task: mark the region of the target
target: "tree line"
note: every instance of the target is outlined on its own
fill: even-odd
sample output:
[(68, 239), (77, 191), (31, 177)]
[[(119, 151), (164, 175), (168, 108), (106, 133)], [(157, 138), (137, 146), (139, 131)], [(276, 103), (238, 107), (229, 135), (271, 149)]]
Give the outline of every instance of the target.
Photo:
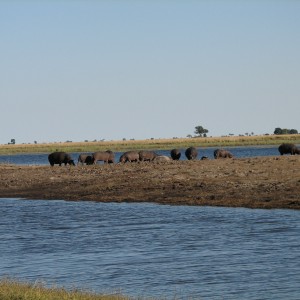
[[(277, 127), (276, 129), (275, 127), (274, 134), (276, 135), (293, 134), (298, 134), (298, 130), (294, 129), (283, 129), (279, 127)], [(208, 129), (206, 129), (202, 126), (196, 126), (195, 129), (194, 134), (195, 132), (196, 136), (203, 137), (207, 137)], [(193, 137), (190, 135), (186, 136), (189, 137)], [(251, 134), (254, 135), (253, 131)], [(247, 132), (246, 135), (249, 135)], [(234, 134), (230, 134), (228, 135), (232, 135)]]
[(284, 129), (277, 127), (279, 128), (275, 128), (274, 133), (276, 135), (292, 134), (298, 134), (298, 131), (295, 129)]

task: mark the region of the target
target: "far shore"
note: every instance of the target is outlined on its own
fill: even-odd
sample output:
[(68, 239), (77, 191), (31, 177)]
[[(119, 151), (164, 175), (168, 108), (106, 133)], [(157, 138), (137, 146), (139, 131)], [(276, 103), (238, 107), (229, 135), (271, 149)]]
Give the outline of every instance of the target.
[(10, 144), (0, 145), (0, 155), (7, 155), (31, 153), (50, 153), (55, 151), (76, 152), (90, 152), (110, 150), (117, 152), (132, 150), (170, 150), (174, 148), (182, 149), (187, 148), (192, 146), (197, 147), (214, 147), (219, 148), (241, 146), (267, 146), (265, 145), (275, 146), (285, 142), (297, 144), (300, 144), (300, 134), (295, 134), (291, 135), (271, 135), (249, 136), (237, 136), (215, 137), (178, 138), (168, 139), (157, 139), (135, 140), (107, 141), (102, 141), (70, 142), (45, 143), (17, 144)]

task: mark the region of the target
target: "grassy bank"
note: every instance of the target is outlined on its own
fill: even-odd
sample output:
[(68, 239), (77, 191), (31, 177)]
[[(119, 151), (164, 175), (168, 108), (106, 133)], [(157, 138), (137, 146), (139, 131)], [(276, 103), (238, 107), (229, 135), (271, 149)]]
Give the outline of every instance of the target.
[(159, 150), (169, 150), (175, 148), (186, 148), (191, 146), (200, 147), (220, 147), (260, 145), (278, 145), (284, 142), (289, 142), (297, 144), (300, 144), (300, 134), (295, 135), (273, 135), (265, 136), (220, 137), (198, 138), (159, 139), (143, 140), (113, 141), (91, 142), (77, 142), (59, 143), (37, 144), (26, 144), (4, 145), (0, 145), (0, 154), (10, 154), (33, 153), (50, 153), (54, 151), (77, 152), (91, 152), (108, 150), (109, 149), (116, 152), (121, 151), (152, 149)]
[(2, 279), (0, 282), (0, 299), (3, 300), (70, 300), (129, 300), (129, 297), (122, 296), (118, 294), (114, 295), (103, 295), (73, 290), (74, 291), (69, 291), (65, 289), (61, 288), (47, 288), (41, 283), (36, 284), (24, 283), (6, 279)]

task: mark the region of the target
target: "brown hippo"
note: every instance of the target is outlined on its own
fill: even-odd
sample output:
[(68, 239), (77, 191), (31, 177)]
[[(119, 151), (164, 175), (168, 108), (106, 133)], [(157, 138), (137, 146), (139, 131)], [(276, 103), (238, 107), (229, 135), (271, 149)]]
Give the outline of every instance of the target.
[(214, 152), (214, 157), (215, 159), (222, 158), (233, 158), (233, 156), (229, 151), (222, 149), (216, 149)]
[(181, 153), (179, 149), (172, 149), (170, 153), (172, 159), (175, 160), (179, 160), (181, 156)]
[(119, 162), (123, 163), (128, 162), (135, 162), (139, 161), (139, 152), (135, 151), (130, 151), (123, 153), (120, 158), (119, 161)]
[(188, 147), (190, 148), (186, 149), (185, 154), (188, 160), (195, 160), (197, 157), (198, 153), (196, 148), (194, 147)]
[(288, 154), (294, 155), (296, 154), (300, 154), (300, 149), (297, 148), (295, 144), (289, 143), (285, 143), (281, 144), (278, 148), (278, 149), (281, 155)]
[(75, 165), (74, 161), (71, 157), (69, 153), (68, 155), (66, 152), (54, 152), (50, 154), (49, 153), (48, 160), (51, 166), (54, 166), (54, 164), (59, 164), (60, 167), (63, 162), (66, 166), (68, 164), (71, 165)]
[(139, 154), (139, 160), (142, 161), (151, 161), (156, 157), (159, 155), (152, 151), (140, 151)]
[(114, 163), (114, 159), (115, 157), (113, 152), (109, 150), (105, 151), (99, 151), (92, 154), (92, 160), (95, 165), (97, 162), (98, 161), (104, 161), (104, 163)]
[(93, 160), (91, 155), (87, 154), (80, 154), (78, 158), (78, 162), (77, 164), (81, 163), (82, 165), (84, 164), (89, 165), (93, 164)]

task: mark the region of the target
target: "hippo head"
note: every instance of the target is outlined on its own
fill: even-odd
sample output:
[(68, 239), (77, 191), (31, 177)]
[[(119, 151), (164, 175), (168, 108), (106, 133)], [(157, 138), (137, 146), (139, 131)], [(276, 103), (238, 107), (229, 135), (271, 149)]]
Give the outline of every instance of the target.
[(88, 165), (92, 165), (94, 162), (94, 161), (93, 157), (89, 155), (89, 156), (86, 157), (85, 163)]
[(294, 151), (294, 153), (299, 155), (300, 153), (300, 149), (296, 147)]

